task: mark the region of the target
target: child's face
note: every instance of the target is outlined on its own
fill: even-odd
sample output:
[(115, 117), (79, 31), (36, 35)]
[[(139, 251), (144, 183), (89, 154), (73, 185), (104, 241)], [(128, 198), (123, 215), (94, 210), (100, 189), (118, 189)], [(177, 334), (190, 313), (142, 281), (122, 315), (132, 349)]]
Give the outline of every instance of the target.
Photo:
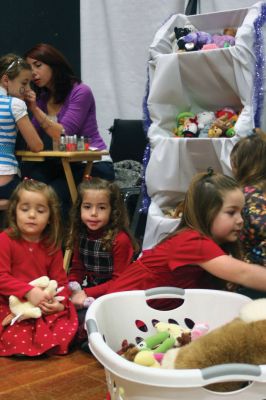
[(82, 202), (81, 207), (81, 219), (84, 224), (91, 230), (96, 231), (103, 227), (107, 225), (109, 221), (111, 212), (111, 208), (108, 191), (104, 190), (96, 190), (90, 189), (85, 191)]
[(8, 77), (7, 84), (7, 91), (10, 96), (16, 97), (21, 99), (24, 100), (26, 92), (30, 90), (30, 82), (32, 78), (32, 74), (30, 70), (26, 70), (21, 70), (21, 71), (17, 76), (17, 77), (12, 80), (11, 81)]
[(228, 242), (235, 242), (239, 237), (241, 230), (243, 226), (243, 219), (241, 214), (244, 204), (244, 195), (240, 189), (236, 189), (225, 193), (223, 205), (222, 207), (214, 219), (211, 230), (212, 235), (215, 241), (220, 244)]
[(47, 225), (49, 221), (50, 211), (47, 200), (44, 194), (40, 192), (29, 191), (22, 189), (19, 193), (19, 200), (16, 209), (16, 220), (18, 228), (23, 238), (29, 241), (36, 242), (40, 240), (42, 233)]
[(32, 71), (32, 79), (36, 86), (40, 87), (46, 87), (50, 89), (52, 89), (52, 82), (53, 72), (50, 66), (42, 62), (32, 58), (28, 57), (27, 59), (27, 63), (31, 65)]

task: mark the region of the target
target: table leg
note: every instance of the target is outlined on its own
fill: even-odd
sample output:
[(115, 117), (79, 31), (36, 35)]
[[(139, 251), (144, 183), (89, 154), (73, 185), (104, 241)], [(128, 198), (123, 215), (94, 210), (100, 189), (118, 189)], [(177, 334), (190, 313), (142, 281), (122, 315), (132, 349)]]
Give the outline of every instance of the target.
[(77, 198), (77, 194), (78, 196), (76, 185), (73, 176), (69, 161), (67, 159), (63, 159), (62, 157), (62, 163), (67, 181), (71, 197), (73, 204), (74, 204)]
[(92, 168), (93, 162), (91, 161), (87, 161), (84, 171), (83, 176), (84, 178), (86, 175), (90, 175)]

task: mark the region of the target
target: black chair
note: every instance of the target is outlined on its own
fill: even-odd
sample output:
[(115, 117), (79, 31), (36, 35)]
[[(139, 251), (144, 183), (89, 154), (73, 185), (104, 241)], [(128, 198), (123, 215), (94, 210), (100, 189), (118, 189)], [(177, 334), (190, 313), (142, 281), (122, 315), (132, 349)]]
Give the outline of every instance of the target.
[[(140, 213), (139, 210), (141, 206), (142, 195), (141, 188), (141, 179), (143, 158), (144, 152), (148, 142), (143, 126), (143, 120), (134, 120), (114, 119), (114, 122), (109, 131), (111, 135), (111, 139), (109, 151), (113, 161), (116, 175), (116, 181), (120, 187), (125, 203), (126, 203), (130, 219), (130, 228), (135, 237), (142, 241), (145, 229), (147, 214)], [(121, 180), (121, 177), (125, 177), (125, 181)]]

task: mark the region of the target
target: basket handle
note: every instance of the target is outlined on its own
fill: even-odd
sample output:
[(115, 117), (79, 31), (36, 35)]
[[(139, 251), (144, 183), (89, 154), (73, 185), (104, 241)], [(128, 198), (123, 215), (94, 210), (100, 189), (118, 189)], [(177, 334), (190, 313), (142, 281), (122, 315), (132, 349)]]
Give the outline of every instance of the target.
[(184, 296), (185, 294), (185, 290), (181, 288), (171, 287), (156, 287), (158, 288), (154, 288), (145, 290), (145, 293), (146, 297), (166, 295), (177, 296)]
[(222, 377), (230, 375), (246, 375), (256, 377), (261, 375), (262, 373), (260, 366), (251, 364), (237, 363), (232, 363), (230, 364), (222, 364), (204, 368), (200, 370), (203, 378), (204, 379), (206, 380), (218, 377)]
[(93, 319), (88, 319), (86, 322), (86, 326), (88, 334), (89, 335), (96, 332), (96, 333), (98, 332), (98, 328), (95, 320)]

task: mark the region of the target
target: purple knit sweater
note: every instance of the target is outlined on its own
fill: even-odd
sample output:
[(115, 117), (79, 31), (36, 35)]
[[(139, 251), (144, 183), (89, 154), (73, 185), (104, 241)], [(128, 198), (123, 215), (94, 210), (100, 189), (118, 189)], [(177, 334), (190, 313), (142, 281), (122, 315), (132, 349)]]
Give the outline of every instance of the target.
[[(76, 83), (66, 99), (62, 107), (57, 116), (58, 122), (63, 125), (67, 135), (74, 135), (88, 137), (91, 146), (96, 147), (101, 150), (106, 149), (106, 145), (99, 133), (96, 118), (96, 108), (93, 94), (90, 88), (86, 85), (82, 83)], [(45, 149), (51, 149), (52, 143), (51, 139), (43, 130), (35, 118), (33, 118), (32, 121), (44, 142)], [(47, 114), (47, 96), (42, 96), (37, 103), (40, 108)]]

